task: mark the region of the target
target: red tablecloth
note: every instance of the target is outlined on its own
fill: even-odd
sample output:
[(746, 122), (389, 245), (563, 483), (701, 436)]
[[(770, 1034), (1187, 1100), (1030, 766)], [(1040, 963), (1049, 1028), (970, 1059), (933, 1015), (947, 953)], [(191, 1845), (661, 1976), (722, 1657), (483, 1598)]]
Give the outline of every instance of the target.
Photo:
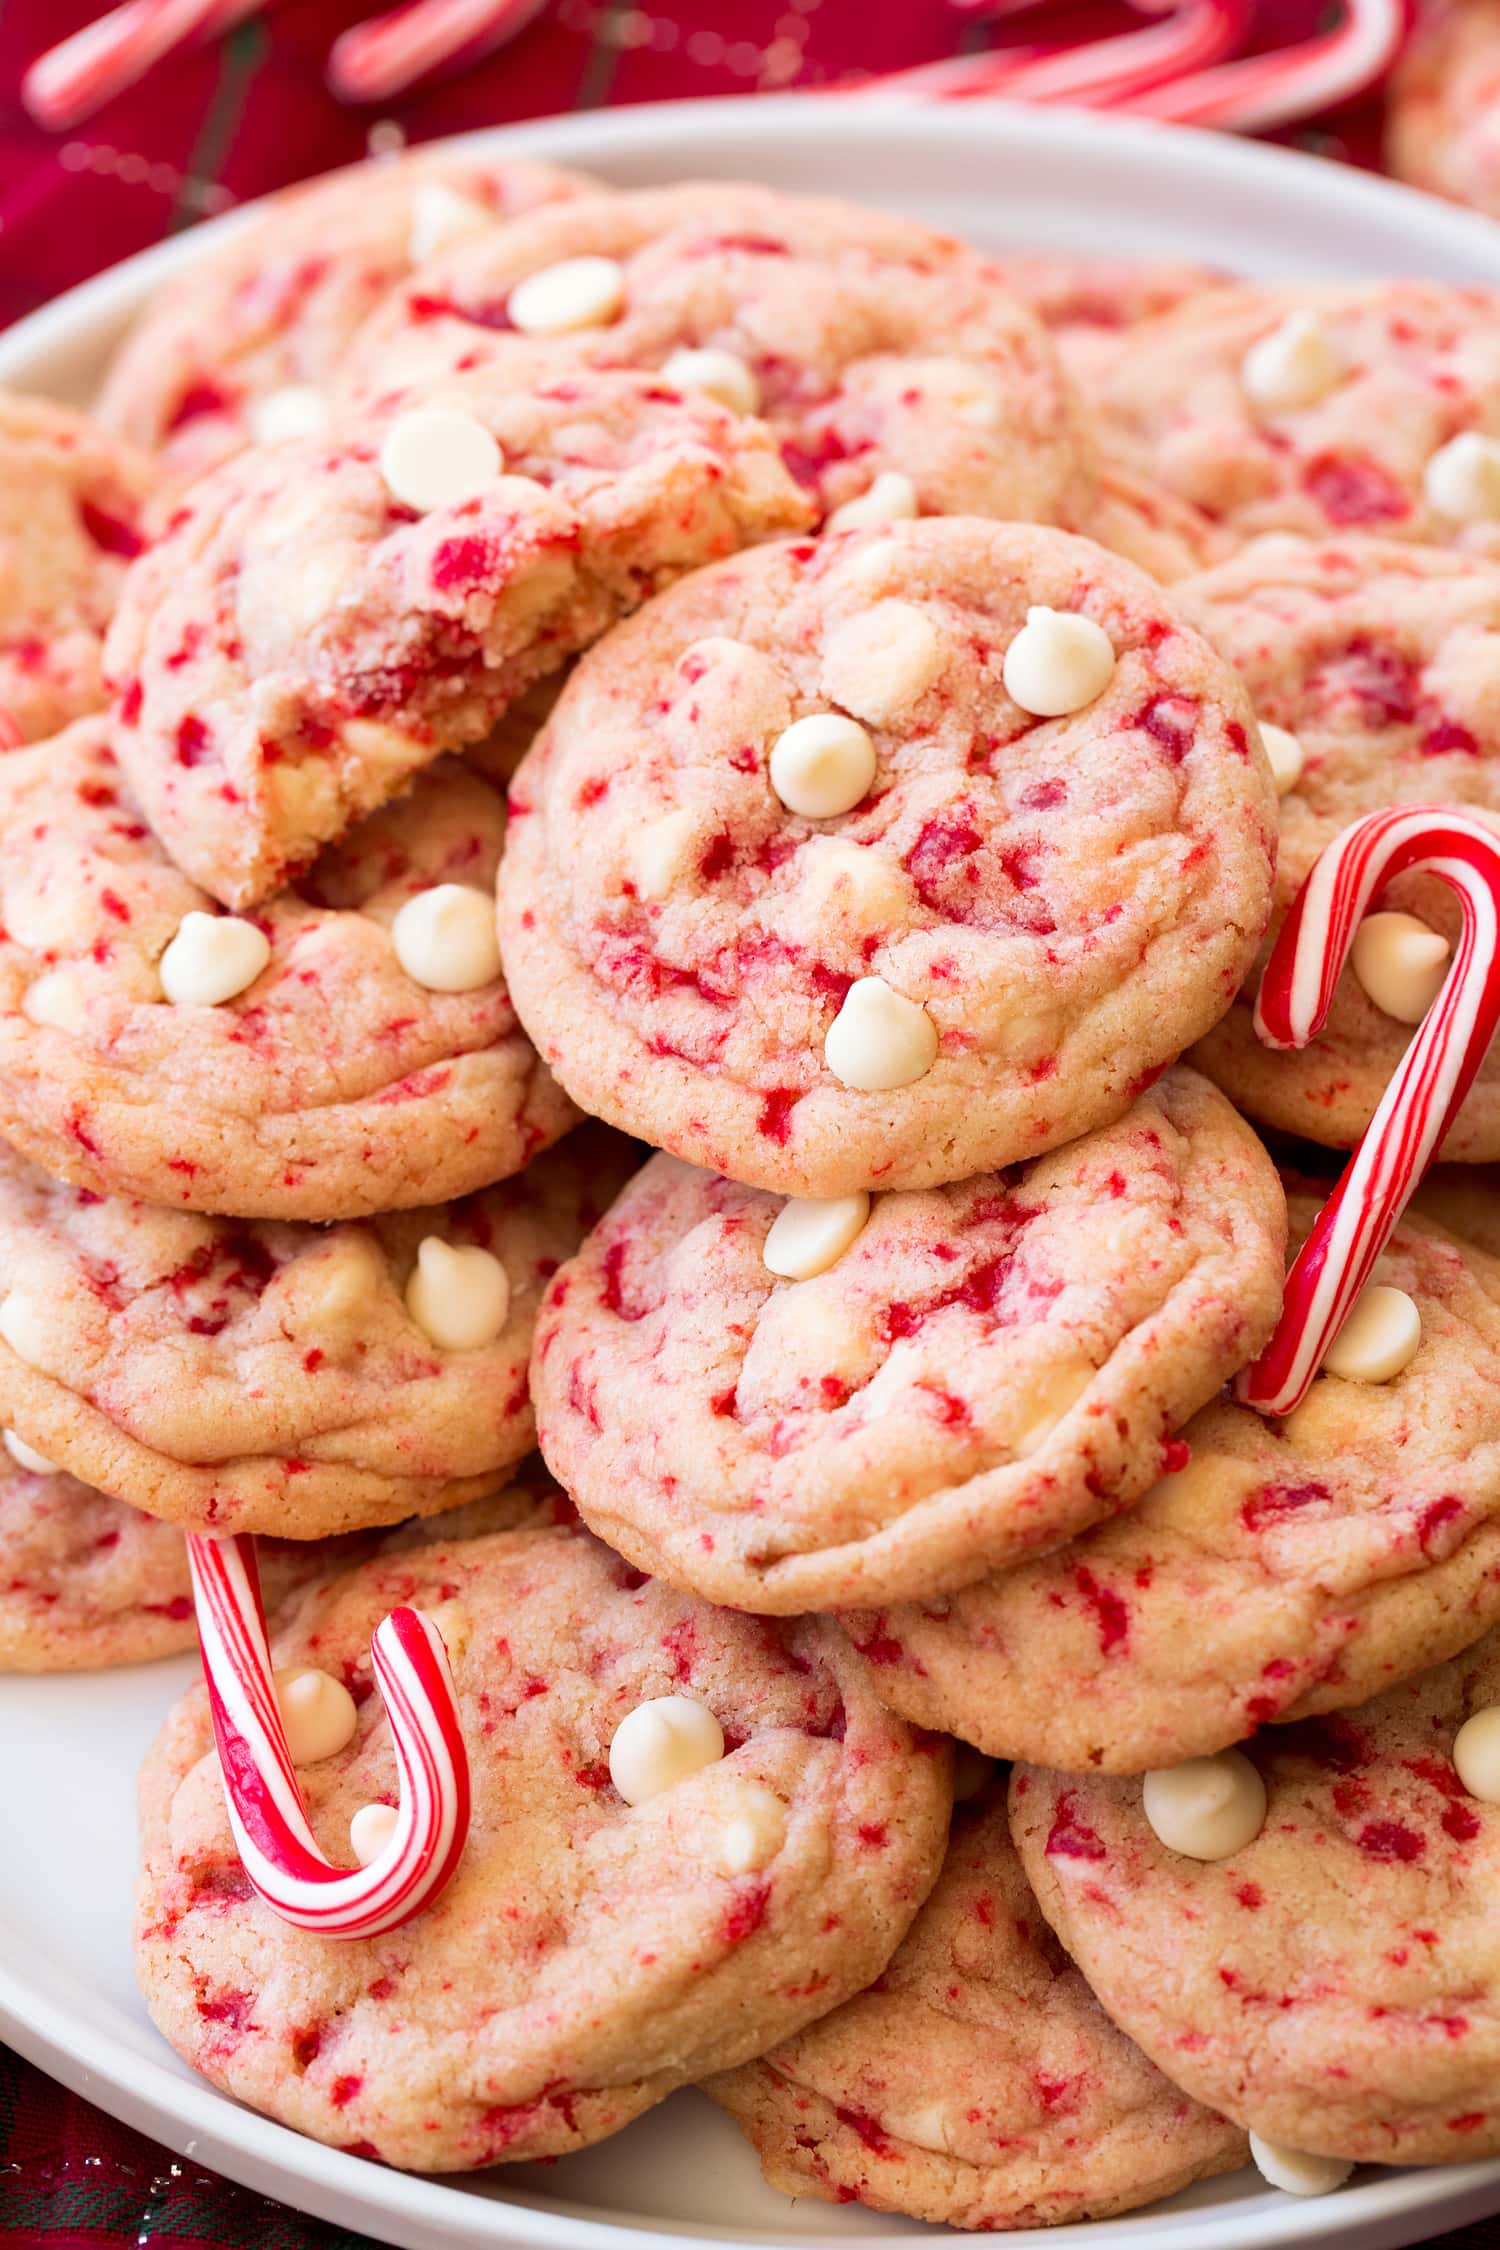
[[(377, 0), (289, 0), (217, 45), (175, 57), (74, 132), (51, 137), (30, 124), (17, 99), (22, 68), (35, 54), (101, 10), (105, 0), (9, 0), (0, 11), (0, 326), (109, 264), (238, 201), (365, 154), (372, 125), (394, 121), (412, 141), (487, 124), (612, 103), (782, 90), (900, 68), (983, 45), (992, 35), (978, 18), (937, 0), (643, 0), (555, 0), (517, 41), (467, 72), (371, 113), (339, 108), (324, 90), (323, 61), (336, 32), (370, 12)], [(0, 2236), (16, 2247), (221, 2245), (234, 2250), (354, 2250), (356, 2238), (268, 2203), (152, 2146), (0, 2049)], [(1285, 137), (1353, 162), (1378, 162), (1378, 102), (1368, 102)], [(1312, 20), (1311, 0), (1264, 0), (1263, 38)], [(1500, 2222), (1452, 2238), (1453, 2250), (1500, 2250)]]

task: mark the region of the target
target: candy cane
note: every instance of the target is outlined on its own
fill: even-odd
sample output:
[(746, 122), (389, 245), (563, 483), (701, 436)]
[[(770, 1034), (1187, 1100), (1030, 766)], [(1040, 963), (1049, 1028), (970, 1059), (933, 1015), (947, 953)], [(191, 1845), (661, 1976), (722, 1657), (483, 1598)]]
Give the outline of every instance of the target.
[(1377, 813), (1356, 822), (1326, 848), (1306, 880), (1277, 938), (1259, 990), (1255, 1032), (1271, 1048), (1305, 1048), (1324, 1025), (1357, 929), (1376, 895), (1397, 875), (1419, 872), (1441, 879), (1456, 892), (1463, 910), (1462, 933), (1443, 987), (1414, 1037), (1334, 1191), (1323, 1207), (1288, 1276), (1281, 1319), (1263, 1355), (1237, 1379), (1239, 1399), (1269, 1416), (1286, 1416), (1299, 1404), (1465, 1098), (1500, 1023), (1500, 834), (1451, 807), (1420, 806)]
[(355, 26), (338, 37), (330, 56), (328, 74), (329, 89), (341, 99), (354, 102), (383, 101), (463, 53), (471, 60), (516, 36), (539, 11), (545, 0), (415, 0)]
[(34, 60), (22, 79), (22, 99), (33, 120), (48, 130), (62, 130), (81, 121), (133, 83), (163, 57), (196, 34), (215, 36), (258, 9), (263, 0), (127, 0)]
[(1187, 73), (1132, 98), (1127, 106), (1137, 113), (1174, 121), (1248, 132), (1267, 131), (1357, 98), (1388, 71), (1408, 39), (1413, 12), (1410, 0), (1347, 0), (1337, 23), (1328, 31), (1296, 46)]
[(1190, 0), (1163, 11), (1134, 0), (1139, 10), (1159, 19), (1121, 34), (1048, 49), (1034, 44), (1000, 49), (884, 75), (830, 92), (881, 96), (897, 90), (947, 101), (994, 97), (1101, 107), (1126, 105), (1137, 93), (1216, 63), (1240, 43), (1249, 22), (1250, 0)]
[(387, 1849), (368, 1866), (352, 1871), (335, 1868), (323, 1855), (312, 1833), (281, 1720), (264, 1620), (253, 1539), (190, 1535), (187, 1540), (206, 1681), (230, 1821), (246, 1876), (276, 1914), (298, 1927), (331, 1938), (371, 1937), (395, 1928), (421, 1911), (448, 1884), (464, 1847), (470, 1819), (469, 1769), (452, 1676), (442, 1638), (431, 1620), (411, 1608), (396, 1608), (378, 1625), (372, 1641), (372, 1666), (390, 1726), (400, 1785), (397, 1824)]

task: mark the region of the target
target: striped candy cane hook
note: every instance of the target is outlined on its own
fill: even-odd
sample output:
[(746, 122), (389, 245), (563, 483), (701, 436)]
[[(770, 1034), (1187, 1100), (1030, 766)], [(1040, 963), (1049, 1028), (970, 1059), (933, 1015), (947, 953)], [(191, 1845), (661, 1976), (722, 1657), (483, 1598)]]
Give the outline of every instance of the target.
[(1301, 1049), (1322, 1030), (1357, 929), (1381, 889), (1402, 873), (1425, 873), (1448, 883), (1463, 905), (1462, 933), (1443, 987), (1407, 1049), (1351, 1159), (1290, 1270), (1280, 1321), (1263, 1355), (1237, 1379), (1238, 1398), (1267, 1415), (1286, 1416), (1300, 1403), (1467, 1094), (1500, 1023), (1500, 834), (1451, 807), (1417, 806), (1369, 815), (1341, 833), (1318, 858), (1279, 934), (1262, 980), (1255, 1015), (1256, 1034), (1271, 1048)]
[(432, 1621), (411, 1608), (397, 1608), (381, 1622), (372, 1640), (372, 1665), (389, 1721), (400, 1784), (398, 1819), (389, 1845), (370, 1865), (351, 1871), (335, 1868), (323, 1855), (310, 1828), (278, 1707), (252, 1538), (190, 1535), (187, 1541), (212, 1719), (231, 1824), (246, 1876), (275, 1913), (297, 1927), (331, 1938), (371, 1937), (396, 1928), (422, 1910), (449, 1882), (463, 1849), (470, 1820), (469, 1769), (451, 1671), (441, 1636)]

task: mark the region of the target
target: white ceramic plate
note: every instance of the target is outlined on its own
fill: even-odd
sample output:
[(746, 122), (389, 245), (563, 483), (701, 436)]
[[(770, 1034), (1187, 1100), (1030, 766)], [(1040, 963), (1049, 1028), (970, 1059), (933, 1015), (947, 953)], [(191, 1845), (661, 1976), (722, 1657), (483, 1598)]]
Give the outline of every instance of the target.
[[(699, 2095), (681, 2094), (610, 2142), (557, 2164), (444, 2180), (412, 2178), (325, 2148), (244, 2111), (197, 2079), (155, 2036), (133, 1986), (129, 1945), (135, 1773), (163, 1713), (192, 1672), (186, 1661), (100, 1678), (0, 1682), (0, 1743), (7, 1807), (0, 1829), (0, 2031), (22, 2052), (109, 2111), (196, 2160), (316, 2215), (414, 2250), (502, 2243), (534, 2250), (681, 2250), (684, 2241), (743, 2246), (834, 2241), (917, 2245), (938, 2231), (804, 2200), (793, 2204), (766, 2188), (739, 2133)], [(551, 121), (490, 136), (636, 184), (698, 174), (741, 176), (885, 203), (998, 248), (1196, 259), (1267, 277), (1378, 276), (1399, 272), (1500, 285), (1500, 228), (1367, 177), (1260, 146), (1090, 116), (963, 106), (941, 110), (781, 97), (636, 109)], [(1370, 2172), (1330, 2199), (1304, 2202), (1267, 2191), (1252, 2172), (1209, 2183), (1141, 2216), (1009, 2237), (1033, 2250), (1260, 2250), (1313, 2241), (1388, 2250), (1500, 2210), (1500, 2163), (1433, 2172)], [(85, 399), (110, 344), (153, 280), (199, 251), (202, 233), (120, 266), (0, 337), (0, 383)]]

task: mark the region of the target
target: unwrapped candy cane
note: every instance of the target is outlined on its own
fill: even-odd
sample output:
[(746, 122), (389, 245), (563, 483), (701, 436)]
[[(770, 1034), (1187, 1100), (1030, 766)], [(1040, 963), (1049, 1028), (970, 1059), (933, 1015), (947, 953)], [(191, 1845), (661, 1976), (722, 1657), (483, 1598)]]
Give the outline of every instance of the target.
[(1422, 872), (1454, 889), (1463, 908), (1462, 933), (1442, 989), (1416, 1033), (1339, 1182), (1320, 1213), (1288, 1276), (1281, 1319), (1263, 1355), (1237, 1379), (1239, 1399), (1269, 1416), (1286, 1416), (1300, 1403), (1460, 1107), (1500, 1024), (1500, 835), (1473, 817), (1446, 806), (1416, 806), (1371, 814), (1346, 830), (1319, 856), (1279, 934), (1261, 983), (1255, 1016), (1258, 1037), (1275, 1049), (1306, 1047), (1323, 1027), (1359, 924), (1382, 889), (1398, 875)]
[(396, 1928), (422, 1910), (448, 1883), (462, 1854), (470, 1819), (469, 1769), (450, 1666), (441, 1636), (431, 1620), (411, 1608), (396, 1608), (381, 1622), (372, 1639), (372, 1666), (389, 1722), (400, 1783), (397, 1823), (387, 1848), (369, 1865), (349, 1872), (325, 1859), (309, 1824), (282, 1722), (261, 1602), (253, 1539), (189, 1535), (187, 1541), (212, 1719), (231, 1825), (248, 1880), (271, 1908), (295, 1926), (332, 1938), (368, 1938)]

